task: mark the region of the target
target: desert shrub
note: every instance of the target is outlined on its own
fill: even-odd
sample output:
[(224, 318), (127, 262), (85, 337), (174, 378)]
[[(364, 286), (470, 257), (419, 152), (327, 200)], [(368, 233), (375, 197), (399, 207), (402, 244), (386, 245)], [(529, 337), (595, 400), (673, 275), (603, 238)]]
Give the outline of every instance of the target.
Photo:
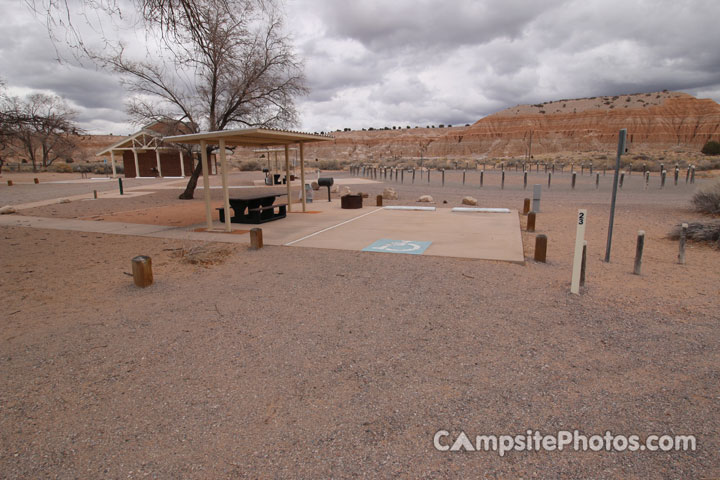
[(710, 184), (700, 187), (693, 196), (692, 201), (696, 211), (711, 214), (720, 214), (720, 180)]
[(317, 167), (322, 170), (341, 170), (343, 167), (341, 163), (337, 160), (333, 159), (323, 159), (317, 161), (316, 164)]
[(73, 166), (72, 167), (72, 171), (76, 173), (89, 173), (91, 170), (91, 166), (87, 164), (77, 164)]
[(257, 171), (261, 170), (262, 167), (258, 161), (253, 159), (249, 159), (251, 160), (246, 160), (240, 163), (239, 167), (238, 167), (240, 171)]
[(103, 163), (104, 164), (94, 164), (92, 167), (91, 171), (96, 174), (108, 174), (112, 172), (112, 170), (111, 166)]
[(72, 173), (73, 170), (71, 166), (64, 163), (59, 163), (51, 165), (47, 169), (48, 171), (58, 173)]
[(709, 141), (702, 147), (701, 152), (706, 155), (720, 155), (720, 142), (714, 141)]
[[(705, 242), (720, 245), (720, 221), (716, 220), (708, 220), (710, 221), (696, 222), (688, 222), (687, 238), (692, 241)], [(671, 240), (675, 240), (679, 239), (682, 229), (681, 225), (676, 225), (668, 236)]]

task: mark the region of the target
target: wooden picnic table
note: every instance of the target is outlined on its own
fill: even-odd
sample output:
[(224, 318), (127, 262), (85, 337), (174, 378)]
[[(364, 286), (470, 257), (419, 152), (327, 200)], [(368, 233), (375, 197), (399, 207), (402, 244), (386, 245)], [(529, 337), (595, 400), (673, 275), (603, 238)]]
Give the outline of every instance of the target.
[[(287, 196), (287, 193), (264, 193), (262, 194), (253, 194), (229, 199), (230, 207), (234, 213), (231, 219), (231, 223), (238, 223), (259, 224), (280, 219), (286, 217), (286, 211), (287, 203), (274, 203), (277, 197)], [(225, 221), (225, 213), (223, 207), (218, 207), (220, 223)]]

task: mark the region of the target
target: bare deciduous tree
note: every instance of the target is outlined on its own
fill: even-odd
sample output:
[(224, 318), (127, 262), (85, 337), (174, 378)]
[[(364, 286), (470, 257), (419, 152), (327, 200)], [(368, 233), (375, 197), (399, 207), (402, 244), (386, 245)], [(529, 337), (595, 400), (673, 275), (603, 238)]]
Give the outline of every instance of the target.
[(74, 123), (76, 112), (71, 109), (64, 100), (57, 96), (44, 94), (32, 94), (25, 98), (3, 95), (0, 113), (0, 121), (4, 147), (16, 155), (26, 155), (30, 160), (35, 172), (39, 164), (45, 167), (50, 166), (56, 159), (69, 157), (75, 147), (74, 137), (79, 133)]
[[(127, 109), (135, 123), (147, 123), (165, 118), (181, 119), (194, 131), (205, 129), (215, 131), (239, 126), (256, 127), (280, 127), (294, 125), (297, 119), (293, 97), (306, 93), (301, 63), (294, 53), (290, 40), (283, 32), (282, 16), (276, 2), (268, 0), (133, 0), (132, 4), (141, 17), (146, 33), (148, 53), (143, 59), (134, 58), (121, 43), (109, 43), (102, 54), (85, 46), (76, 29), (71, 28), (70, 42), (99, 64), (121, 75), (125, 86), (133, 95)], [(71, 18), (66, 0), (27, 0), (32, 8), (47, 15), (49, 27), (58, 26), (63, 11)], [(122, 12), (117, 0), (96, 0), (97, 5), (107, 16), (118, 15)], [(199, 158), (186, 188), (179, 198), (192, 198), (201, 169)]]

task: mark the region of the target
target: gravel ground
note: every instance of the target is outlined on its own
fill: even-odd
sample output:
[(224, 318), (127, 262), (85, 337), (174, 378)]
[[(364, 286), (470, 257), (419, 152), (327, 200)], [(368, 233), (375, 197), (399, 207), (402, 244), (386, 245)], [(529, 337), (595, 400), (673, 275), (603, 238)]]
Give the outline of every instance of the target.
[[(700, 217), (687, 207), (692, 188), (643, 190), (641, 182), (628, 181), (618, 204), (612, 263), (603, 263), (609, 186), (597, 192), (587, 175), (574, 192), (560, 184), (544, 194), (537, 232), (549, 235), (549, 263), (520, 265), (472, 260), (285, 247), (249, 251), (244, 245), (222, 245), (231, 253), (208, 265), (189, 264), (178, 254), (198, 244), (156, 239), (4, 227), (0, 229), (2, 312), (0, 340), (0, 471), (5, 478), (388, 478), (720, 478), (720, 368), (718, 321), (720, 250), (691, 243), (685, 266), (676, 265), (677, 244), (664, 238), (674, 224)], [(491, 452), (438, 452), (432, 445), (437, 430), (474, 435), (522, 434), (529, 429), (550, 433), (577, 429), (586, 434), (693, 434), (699, 443), (695, 452), (512, 452), (503, 457)], [(588, 282), (580, 297), (568, 294), (576, 208), (588, 208)], [(524, 193), (519, 175), (502, 191), (493, 183), (471, 192), (483, 205), (521, 207)], [(453, 206), (468, 191), (448, 175), (446, 186), (396, 186), (404, 204), (427, 192)], [(156, 284), (142, 291), (131, 286), (129, 259), (138, 254), (152, 255)], [(636, 233), (641, 228), (647, 232), (643, 276), (631, 275)], [(81, 202), (54, 206), (57, 214), (70, 216)], [(159, 205), (175, 201), (161, 192), (144, 197)], [(534, 234), (523, 232), (527, 258), (531, 259)], [(128, 199), (107, 206), (126, 210)], [(362, 186), (375, 195), (384, 185)]]

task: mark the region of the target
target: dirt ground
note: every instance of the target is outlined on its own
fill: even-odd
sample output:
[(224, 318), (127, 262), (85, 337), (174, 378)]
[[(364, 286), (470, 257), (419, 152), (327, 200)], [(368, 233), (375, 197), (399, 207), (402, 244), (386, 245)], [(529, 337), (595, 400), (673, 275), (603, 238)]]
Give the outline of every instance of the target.
[[(0, 312), (0, 471), (3, 478), (712, 478), (720, 478), (720, 333), (718, 329), (720, 249), (690, 243), (685, 266), (676, 264), (677, 244), (665, 237), (674, 224), (700, 218), (688, 205), (694, 186), (644, 187), (638, 174), (627, 179), (618, 201), (611, 263), (604, 262), (611, 176), (602, 177), (599, 190), (586, 174), (573, 192), (567, 172), (554, 176), (551, 190), (544, 189), (536, 231), (549, 237), (548, 264), (532, 262), (535, 233), (522, 232), (527, 261), (524, 265), (476, 260), (272, 246), (253, 252), (244, 244), (220, 244), (0, 226)], [(592, 434), (696, 435), (698, 448), (689, 452), (512, 452), (503, 457), (493, 452), (440, 452), (432, 446), (437, 430), (474, 435), (524, 434), (529, 428), (550, 435), (562, 429)], [(474, 195), (482, 206), (521, 208), (525, 196), (520, 175), (508, 171), (505, 190), (499, 190), (499, 173), (487, 174), (482, 190), (468, 174), (464, 188), (460, 172), (448, 172), (444, 188), (435, 171), (431, 184), (380, 184), (357, 187), (373, 196), (389, 185), (401, 194), (396, 204), (412, 204), (420, 194), (433, 194), (439, 208), (457, 206), (463, 195)], [(21, 211), (23, 215), (87, 218), (138, 211), (147, 216), (178, 209), (177, 190), (152, 190), (140, 197), (54, 204)], [(581, 296), (569, 294), (577, 208), (587, 208), (588, 276)], [(155, 284), (145, 290), (133, 287), (129, 260), (139, 253), (152, 256)], [(632, 275), (636, 233), (647, 232), (642, 276)], [(530, 183), (547, 183), (542, 172), (530, 177)], [(192, 213), (201, 200), (184, 203)]]

